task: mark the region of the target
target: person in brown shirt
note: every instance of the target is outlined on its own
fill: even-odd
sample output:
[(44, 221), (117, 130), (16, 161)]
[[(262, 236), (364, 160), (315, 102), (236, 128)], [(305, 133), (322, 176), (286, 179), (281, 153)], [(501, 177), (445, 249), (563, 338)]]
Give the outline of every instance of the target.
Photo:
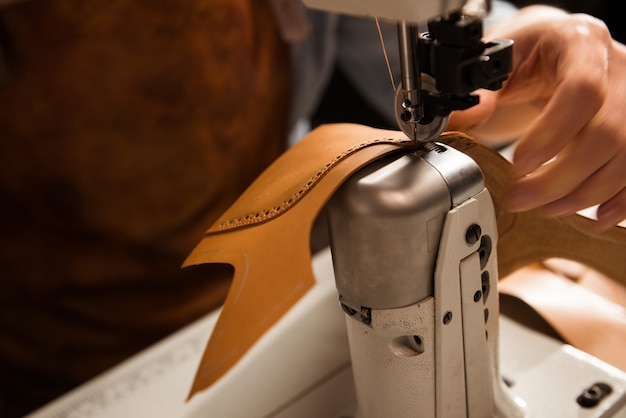
[(180, 270), (183, 260), (205, 230), (286, 147), (291, 81), (288, 47), (280, 37), (267, 0), (192, 0), (183, 4), (166, 0), (119, 1), (31, 0), (0, 7), (0, 37), (8, 77), (0, 88), (0, 409), (2, 417), (18, 416), (53, 398), (219, 306), (228, 291), (230, 268)]

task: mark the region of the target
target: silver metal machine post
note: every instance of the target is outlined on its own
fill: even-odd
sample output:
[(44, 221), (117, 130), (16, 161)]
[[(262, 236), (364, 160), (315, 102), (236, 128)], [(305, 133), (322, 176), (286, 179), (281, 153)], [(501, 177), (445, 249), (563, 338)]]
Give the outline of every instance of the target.
[(466, 155), (436, 142), (415, 153), (391, 156), (362, 169), (350, 178), (333, 197), (328, 207), (329, 224), (336, 282), (341, 305), (346, 314), (358, 407), (357, 418), (392, 417), (520, 417), (524, 414), (506, 392), (498, 372), (498, 316), (496, 247), (497, 233), (493, 205), (478, 166)]
[[(358, 405), (357, 418), (395, 417), (521, 417), (524, 413), (506, 393), (499, 376), (497, 351), (498, 325), (496, 245), (497, 232), (493, 205), (478, 166), (466, 155), (444, 145), (433, 142), (445, 128), (450, 112), (477, 105), (478, 97), (473, 93), (477, 88), (499, 89), (511, 70), (511, 41), (496, 40), (488, 44), (482, 41), (482, 18), (488, 8), (472, 7), (469, 15), (461, 10), (464, 1), (426, 1), (416, 4), (393, 0), (388, 1), (334, 2), (327, 0), (304, 0), (308, 6), (338, 12), (397, 20), (402, 85), (396, 91), (395, 113), (399, 128), (410, 138), (425, 145), (419, 152), (391, 156), (364, 168), (349, 179), (332, 198), (328, 210), (335, 277), (341, 305), (346, 314)], [(427, 33), (419, 34), (417, 24), (429, 18)]]

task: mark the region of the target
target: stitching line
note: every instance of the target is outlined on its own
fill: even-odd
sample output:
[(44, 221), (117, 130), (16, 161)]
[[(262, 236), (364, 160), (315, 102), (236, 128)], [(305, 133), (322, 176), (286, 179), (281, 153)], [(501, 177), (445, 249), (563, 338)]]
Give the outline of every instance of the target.
[(417, 145), (409, 139), (387, 138), (380, 138), (363, 142), (353, 146), (336, 156), (328, 162), (321, 168), (296, 192), (288, 199), (273, 207), (260, 210), (229, 219), (211, 227), (206, 234), (210, 234), (264, 222), (276, 217), (290, 209), (300, 200), (334, 167), (345, 158), (362, 149), (369, 146), (381, 144), (395, 144), (405, 148)]

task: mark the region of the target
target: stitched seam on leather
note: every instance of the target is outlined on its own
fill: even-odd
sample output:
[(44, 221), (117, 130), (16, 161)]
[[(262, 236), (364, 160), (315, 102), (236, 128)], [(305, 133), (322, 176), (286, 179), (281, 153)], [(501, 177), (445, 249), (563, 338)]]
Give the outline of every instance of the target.
[(252, 225), (264, 222), (279, 216), (291, 208), (299, 201), (334, 167), (347, 157), (360, 150), (369, 146), (383, 144), (394, 144), (399, 146), (400, 148), (405, 147), (416, 146), (414, 142), (408, 139), (390, 138), (380, 138), (363, 142), (353, 146), (336, 156), (329, 161), (311, 177), (308, 180), (303, 186), (288, 199), (271, 208), (262, 209), (233, 218), (231, 218), (211, 227), (206, 234), (216, 233)]

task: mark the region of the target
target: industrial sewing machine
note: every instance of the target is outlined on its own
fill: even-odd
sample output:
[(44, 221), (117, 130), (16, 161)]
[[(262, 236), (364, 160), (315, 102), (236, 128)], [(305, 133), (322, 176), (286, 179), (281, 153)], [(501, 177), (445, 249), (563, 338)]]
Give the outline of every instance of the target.
[[(273, 327), (227, 376), (186, 404), (180, 403), (197, 362), (204, 335), (213, 328), (217, 312), (42, 410), (33, 416), (144, 416), (147, 410), (151, 416), (270, 417), (394, 417), (626, 417), (626, 375), (586, 354), (498, 316), (497, 230), (493, 205), (478, 165), (466, 155), (435, 141), (446, 125), (449, 112), (474, 106), (478, 99), (472, 92), (478, 88), (498, 89), (510, 71), (511, 41), (482, 42), (482, 20), (488, 9), (484, 2), (438, 1), (364, 0), (352, 1), (304, 0), (308, 6), (330, 11), (397, 20), (402, 76), (395, 103), (398, 126), (409, 137), (424, 144), (417, 152), (389, 156), (360, 170), (343, 185), (328, 205), (333, 265), (327, 250), (313, 260), (318, 285), (287, 315)], [(430, 19), (428, 33), (418, 33), (417, 23)], [(343, 315), (336, 304), (337, 292)]]
[[(410, 138), (423, 144), (422, 149), (414, 153), (392, 156), (367, 166), (352, 176), (334, 196), (327, 207), (336, 284), (341, 306), (346, 315), (357, 403), (356, 417), (515, 417), (532, 416), (525, 404), (532, 401), (517, 398), (504, 386), (499, 365), (499, 322), (498, 315), (496, 246), (498, 235), (493, 205), (479, 168), (473, 160), (461, 153), (434, 141), (444, 129), (451, 111), (466, 109), (479, 103), (473, 92), (479, 88), (498, 90), (512, 68), (512, 40), (483, 41), (482, 21), (490, 7), (487, 1), (426, 1), (422, 2), (380, 1), (337, 2), (330, 0), (303, 0), (308, 6), (335, 12), (388, 19), (398, 22), (401, 84), (396, 91), (395, 113), (398, 126)], [(603, 399), (613, 391), (605, 384), (597, 384), (578, 397), (578, 403), (585, 408), (588, 397)], [(419, 33), (417, 23), (427, 21), (429, 32)]]

